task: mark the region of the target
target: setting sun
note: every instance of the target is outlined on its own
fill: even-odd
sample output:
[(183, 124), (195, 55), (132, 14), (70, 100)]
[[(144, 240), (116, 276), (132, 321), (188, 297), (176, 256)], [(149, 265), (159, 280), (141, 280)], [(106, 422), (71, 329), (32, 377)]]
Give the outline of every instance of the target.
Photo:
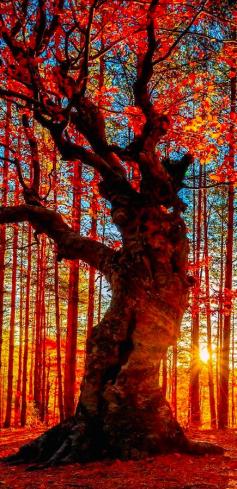
[(203, 363), (207, 363), (209, 359), (209, 355), (210, 357), (208, 350), (206, 346), (202, 345), (200, 348), (200, 354), (199, 352), (200, 359)]

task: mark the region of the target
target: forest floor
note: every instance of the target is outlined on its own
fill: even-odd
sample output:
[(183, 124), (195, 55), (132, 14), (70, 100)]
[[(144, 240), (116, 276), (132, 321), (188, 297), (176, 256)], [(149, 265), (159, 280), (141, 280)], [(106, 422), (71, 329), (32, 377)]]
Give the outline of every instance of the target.
[[(224, 432), (204, 431), (192, 432), (190, 438), (201, 440), (210, 441), (224, 447), (225, 451), (224, 455), (210, 455), (195, 457), (176, 453), (148, 458), (147, 460), (122, 462), (118, 460), (111, 462), (107, 461), (83, 465), (77, 464), (33, 472), (26, 472), (26, 466), (10, 466), (0, 463), (0, 489), (123, 489), (237, 489), (237, 431), (229, 430)], [(14, 452), (19, 446), (40, 434), (39, 430), (33, 432), (29, 429), (9, 430), (0, 430), (0, 457)]]

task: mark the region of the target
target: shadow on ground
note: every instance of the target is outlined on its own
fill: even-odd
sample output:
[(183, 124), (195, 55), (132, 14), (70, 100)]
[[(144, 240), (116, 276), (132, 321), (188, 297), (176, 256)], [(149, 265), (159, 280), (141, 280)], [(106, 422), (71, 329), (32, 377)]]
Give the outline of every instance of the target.
[[(147, 460), (122, 462), (118, 460), (111, 462), (107, 461), (83, 465), (77, 464), (30, 473), (25, 471), (26, 466), (8, 466), (0, 463), (0, 489), (88, 489), (237, 489), (237, 431), (229, 430), (224, 432), (202, 431), (189, 433), (189, 436), (195, 439), (217, 443), (225, 448), (225, 455), (209, 455), (198, 457), (190, 456), (176, 453), (148, 458)], [(19, 446), (42, 433), (39, 429), (34, 431), (27, 429), (11, 430), (0, 430), (0, 458), (16, 451)]]

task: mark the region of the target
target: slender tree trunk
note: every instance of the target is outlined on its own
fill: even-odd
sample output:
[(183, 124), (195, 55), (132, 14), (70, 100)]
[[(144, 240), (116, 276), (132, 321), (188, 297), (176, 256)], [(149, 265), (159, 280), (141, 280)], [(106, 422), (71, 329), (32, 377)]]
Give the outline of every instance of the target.
[[(211, 420), (211, 425), (212, 429), (216, 429), (216, 414), (215, 397), (214, 390), (213, 367), (212, 340), (211, 312), (210, 301), (210, 290), (209, 267), (209, 260), (208, 237), (208, 227), (207, 204), (207, 195), (206, 190), (204, 187), (203, 195), (203, 215), (204, 237), (204, 248), (205, 270), (205, 280), (206, 302), (205, 300), (206, 308), (207, 334), (207, 343), (209, 356), (208, 363), (208, 373), (209, 395), (209, 400)], [(204, 178), (204, 186), (206, 185), (206, 178)]]
[[(102, 290), (103, 276), (101, 273), (99, 276), (99, 282), (98, 299), (98, 321), (96, 322), (100, 323), (101, 319), (102, 301)], [(104, 245), (105, 231), (105, 214), (104, 212), (103, 219), (103, 223), (102, 238), (102, 242)]]
[(42, 377), (41, 396), (40, 419), (43, 423), (45, 420), (47, 408), (47, 399), (46, 401), (47, 395), (47, 359), (46, 342), (48, 323), (48, 318), (50, 299), (50, 293), (48, 299), (48, 306), (46, 309), (45, 300), (45, 292), (47, 285), (47, 274), (48, 252), (47, 244), (45, 241), (44, 264), (44, 293), (42, 296), (42, 303), (41, 307), (42, 311), (42, 323), (41, 327), (42, 335)]
[(58, 397), (57, 390), (57, 378), (55, 378), (54, 391), (53, 407), (53, 416), (54, 422), (59, 418), (56, 418), (56, 401)]
[(42, 268), (42, 243), (38, 246), (37, 255), (37, 265), (36, 286), (35, 309), (34, 313), (35, 317), (35, 334), (34, 357), (34, 372), (33, 377), (34, 381), (33, 392), (34, 405), (39, 413), (40, 405), (41, 379), (40, 376), (41, 354), (41, 334), (40, 330), (41, 322), (41, 298), (42, 286), (41, 282)]
[(167, 394), (167, 353), (166, 353), (163, 358), (162, 363), (162, 393), (165, 398)]
[[(3, 391), (2, 380), (3, 382), (2, 367), (2, 355), (3, 333), (4, 307), (4, 296), (5, 274), (5, 263), (6, 241), (6, 228), (4, 225), (0, 227), (0, 427), (1, 429), (3, 418), (2, 393)], [(1, 201), (3, 206), (7, 206), (8, 182), (8, 165), (7, 158), (9, 158), (10, 129), (11, 107), (11, 103), (7, 102), (6, 124), (5, 129), (5, 141), (6, 147), (4, 151), (4, 157), (7, 159), (3, 161), (2, 178), (2, 190)]]
[(38, 256), (37, 269), (37, 281), (36, 302), (35, 306), (36, 324), (35, 331), (36, 329), (35, 340), (35, 354), (34, 377), (34, 405), (38, 412), (39, 416), (41, 416), (43, 407), (42, 400), (43, 402), (43, 376), (44, 366), (43, 362), (44, 352), (44, 339), (45, 317), (45, 289), (46, 267), (46, 263), (45, 259), (46, 255), (46, 243), (45, 236), (43, 236), (40, 244)]
[[(231, 326), (232, 294), (233, 261), (234, 218), (234, 186), (231, 182), (228, 187), (228, 206), (227, 229), (226, 251), (225, 274), (224, 286), (225, 290), (225, 297), (224, 295), (225, 307), (223, 329), (223, 339), (221, 355), (220, 374), (220, 394), (218, 418), (218, 428), (223, 429), (228, 427), (229, 401), (229, 363), (230, 341)], [(231, 118), (230, 128), (229, 166), (234, 170), (235, 152), (235, 124)], [(235, 72), (235, 76), (232, 77), (230, 82), (231, 96), (231, 114), (236, 114), (236, 84), (237, 80), (236, 71)], [(233, 39), (236, 40), (236, 30), (232, 35)]]
[(10, 327), (9, 340), (8, 370), (7, 400), (6, 413), (4, 427), (7, 428), (11, 426), (12, 410), (13, 384), (13, 380), (14, 372), (13, 368), (14, 360), (15, 336), (15, 323), (16, 301), (16, 288), (17, 266), (18, 242), (18, 225), (14, 225), (13, 238), (13, 251), (12, 274), (11, 299)]
[[(88, 300), (88, 308), (87, 331), (87, 340), (90, 336), (92, 331), (94, 319), (94, 312), (95, 290), (95, 269), (92, 267), (90, 267), (89, 274)], [(92, 217), (91, 222), (91, 226), (90, 237), (96, 241), (97, 235), (97, 199), (95, 194), (93, 194), (91, 205)], [(98, 183), (98, 179), (95, 175), (92, 183), (93, 189)]]
[(233, 311), (232, 320), (232, 346), (231, 365), (231, 370), (232, 374), (231, 383), (231, 414), (232, 428), (234, 428), (235, 424), (235, 327), (234, 329), (235, 319), (234, 313)]
[[(29, 397), (32, 401), (33, 397), (33, 381), (34, 367), (35, 347), (36, 326), (35, 317), (35, 313), (34, 316), (34, 321), (32, 318), (32, 328), (31, 326), (32, 332), (30, 340), (31, 347), (30, 350), (30, 362), (29, 381)], [(33, 315), (32, 313), (32, 317), (33, 319)]]
[[(197, 268), (195, 275), (195, 288), (193, 296), (193, 307), (192, 330), (192, 343), (190, 381), (190, 424), (199, 426), (201, 422), (200, 397), (200, 384), (199, 380), (200, 368), (199, 343), (199, 323), (200, 319), (199, 306), (200, 284), (200, 272), (199, 268), (200, 258), (201, 234), (202, 197), (202, 192), (201, 188), (202, 180), (202, 168), (200, 165), (199, 184), (197, 218), (197, 225), (195, 221), (196, 217), (195, 209), (194, 207), (194, 238), (193, 242), (194, 258), (194, 262)], [(195, 234), (196, 229), (196, 236)]]
[(174, 346), (173, 347), (173, 354), (172, 373), (172, 399), (171, 404), (172, 408), (175, 418), (177, 418), (177, 352), (177, 341), (176, 341)]
[(28, 229), (28, 241), (27, 264), (27, 273), (25, 299), (25, 317), (24, 340), (23, 366), (22, 383), (22, 398), (21, 421), (21, 426), (24, 427), (26, 423), (27, 407), (27, 383), (28, 367), (29, 335), (30, 310), (30, 301), (31, 279), (32, 258), (31, 255), (31, 242), (32, 236), (31, 227), (29, 224)]
[(45, 421), (47, 426), (49, 422), (49, 407), (50, 389), (50, 378), (49, 380), (50, 374), (50, 357), (48, 357), (47, 365), (46, 382), (45, 402)]
[[(19, 350), (18, 369), (16, 389), (15, 397), (14, 412), (14, 426), (17, 427), (19, 422), (20, 412), (21, 385), (22, 377), (22, 348), (23, 326), (23, 267), (23, 248), (24, 230), (23, 226), (21, 237), (21, 243), (20, 266), (20, 289), (19, 322)], [(17, 179), (15, 190), (15, 200), (18, 205), (19, 202), (19, 182)], [(21, 148), (21, 134), (19, 134), (18, 143), (18, 151), (20, 154)]]
[(60, 422), (62, 422), (64, 418), (63, 394), (62, 389), (62, 378), (61, 355), (61, 342), (60, 319), (60, 314), (59, 291), (59, 284), (58, 267), (58, 263), (55, 259), (55, 268), (54, 283), (55, 305), (55, 309), (56, 331), (56, 337), (57, 359), (57, 368), (58, 390), (58, 406), (59, 410)]
[(68, 305), (67, 328), (66, 348), (65, 359), (64, 382), (64, 408), (66, 417), (73, 415), (75, 408), (75, 394), (76, 372), (76, 361), (77, 339), (78, 315), (78, 292), (79, 270), (79, 262), (72, 262), (70, 265), (69, 284)]
[(228, 223), (227, 236), (226, 253), (225, 276), (225, 293), (224, 300), (225, 308), (223, 326), (223, 334), (222, 347), (220, 359), (220, 379), (219, 388), (220, 392), (218, 416), (218, 426), (221, 430), (228, 427), (229, 397), (229, 360), (230, 344), (231, 322), (231, 304), (232, 300), (231, 298), (232, 282), (233, 238), (234, 205), (234, 190), (233, 185), (229, 185), (228, 195)]
[(45, 300), (45, 294), (42, 301), (42, 325), (41, 329), (42, 333), (42, 375), (41, 396), (40, 415), (40, 419), (43, 423), (45, 419), (46, 405), (46, 321)]
[[(64, 411), (66, 417), (73, 415), (75, 410), (75, 397), (76, 375), (76, 361), (77, 339), (78, 316), (79, 290), (79, 261), (76, 260), (70, 263), (69, 282), (68, 307), (67, 328), (66, 347), (65, 362), (64, 385)], [(75, 230), (80, 231), (81, 194), (81, 167), (76, 163), (74, 167), (73, 186), (74, 190), (73, 205), (73, 225)]]
[[(90, 266), (89, 273), (88, 301), (87, 331), (87, 341), (91, 335), (94, 322), (95, 296), (95, 269)], [(91, 220), (91, 227), (90, 236), (93, 240), (97, 240), (97, 230), (98, 208), (97, 210), (98, 203), (98, 199), (96, 194), (94, 190), (98, 187), (98, 176), (95, 171), (94, 176), (92, 183), (92, 189), (93, 195), (91, 201), (91, 207), (90, 205), (92, 215)], [(103, 56), (100, 60), (99, 90), (101, 91), (104, 85), (104, 73), (105, 69)], [(102, 27), (101, 38), (101, 43), (102, 49), (104, 45), (103, 38), (103, 29)], [(100, 307), (101, 293), (100, 291), (99, 306), (99, 318), (100, 316)], [(99, 108), (101, 108), (101, 100), (99, 100)]]
[(94, 318), (94, 310), (95, 290), (95, 269), (92, 267), (90, 267), (89, 276), (88, 300), (88, 311), (87, 330), (87, 338), (89, 338), (91, 334), (93, 326)]
[(219, 413), (220, 397), (220, 383), (221, 357), (222, 347), (223, 325), (223, 309), (224, 305), (223, 300), (223, 289), (224, 267), (224, 213), (222, 207), (221, 224), (221, 235), (220, 258), (220, 268), (219, 287), (219, 291), (218, 295), (219, 299), (218, 315), (217, 334), (217, 349), (216, 372), (216, 380), (217, 402), (218, 411)]
[(22, 231), (21, 242), (21, 246), (20, 269), (20, 292), (19, 315), (19, 349), (18, 370), (17, 381), (15, 398), (14, 421), (14, 426), (18, 428), (20, 417), (20, 410), (22, 391), (21, 393), (22, 383), (22, 363), (23, 341), (23, 299), (24, 295), (23, 274), (23, 249), (24, 231), (24, 227)]
[[(59, 287), (59, 271), (58, 262), (56, 258), (56, 248), (55, 250), (55, 257), (54, 280), (54, 287), (55, 309), (56, 333), (56, 339), (57, 361), (57, 371), (58, 393), (58, 405), (60, 422), (62, 422), (64, 418), (63, 391), (62, 386), (62, 370), (61, 347), (61, 341), (60, 318), (60, 310)], [(54, 176), (54, 205), (55, 211), (57, 208), (57, 168), (56, 147), (55, 150), (55, 156), (53, 164)]]

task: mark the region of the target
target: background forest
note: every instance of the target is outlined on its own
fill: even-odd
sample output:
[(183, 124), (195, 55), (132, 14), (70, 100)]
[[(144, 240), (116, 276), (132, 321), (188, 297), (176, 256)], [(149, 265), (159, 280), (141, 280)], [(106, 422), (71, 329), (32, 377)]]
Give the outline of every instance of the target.
[[(194, 157), (194, 163), (187, 171), (180, 195), (186, 205), (185, 216), (190, 243), (189, 271), (193, 278), (189, 306), (182, 324), (180, 341), (168, 350), (160, 369), (160, 384), (182, 426), (221, 427), (237, 427), (237, 314), (236, 307), (237, 285), (236, 250), (236, 196), (237, 174), (235, 169), (236, 157), (236, 66), (237, 52), (236, 29), (237, 12), (213, 8), (210, 15), (199, 15), (172, 51), (172, 56), (165, 55), (171, 34), (179, 37), (179, 19), (183, 16), (189, 21), (190, 9), (182, 2), (174, 2), (171, 12), (166, 2), (159, 2), (159, 28), (167, 42), (160, 51), (161, 62), (154, 67), (154, 79), (151, 91), (155, 99), (159, 85), (159, 96), (156, 100), (156, 107), (160, 112), (169, 116), (171, 128), (159, 143), (158, 151), (161, 156), (175, 159), (190, 151)], [(36, 236), (29, 223), (0, 226), (0, 427), (34, 426), (41, 423), (51, 425), (73, 414), (79, 394), (85, 359), (85, 343), (92, 329), (100, 320), (110, 301), (110, 289), (104, 278), (92, 268), (79, 261), (56, 261), (54, 244), (44, 235)], [(16, 161), (20, 161), (26, 181), (30, 181), (33, 156), (37, 154), (40, 161), (42, 174), (41, 192), (44, 196), (44, 203), (60, 211), (66, 222), (82, 234), (119, 249), (120, 236), (115, 226), (111, 224), (109, 204), (98, 195), (98, 173), (77, 162), (64, 164), (48, 132), (37, 123), (22, 125), (22, 105), (9, 99), (0, 101), (0, 198), (3, 205), (17, 205), (21, 200)], [(108, 140), (123, 147), (140, 131), (143, 121), (142, 111), (134, 105), (132, 89), (137, 60), (133, 47), (134, 40), (130, 37), (130, 49), (124, 44), (117, 45), (98, 57), (87, 89), (96, 99), (106, 119)], [(100, 42), (103, 48), (103, 31), (109, 29), (113, 40), (113, 15), (116, 19), (116, 8), (112, 5), (104, 9)], [(136, 164), (126, 167), (132, 184), (135, 188), (139, 185)], [(55, 69), (45, 59), (41, 69), (49, 81), (52, 71), (52, 91), (54, 87), (53, 77)], [(4, 82), (7, 89), (13, 89), (14, 79), (1, 68), (5, 77)], [(225, 398), (229, 405), (229, 416), (226, 420), (226, 411)]]

